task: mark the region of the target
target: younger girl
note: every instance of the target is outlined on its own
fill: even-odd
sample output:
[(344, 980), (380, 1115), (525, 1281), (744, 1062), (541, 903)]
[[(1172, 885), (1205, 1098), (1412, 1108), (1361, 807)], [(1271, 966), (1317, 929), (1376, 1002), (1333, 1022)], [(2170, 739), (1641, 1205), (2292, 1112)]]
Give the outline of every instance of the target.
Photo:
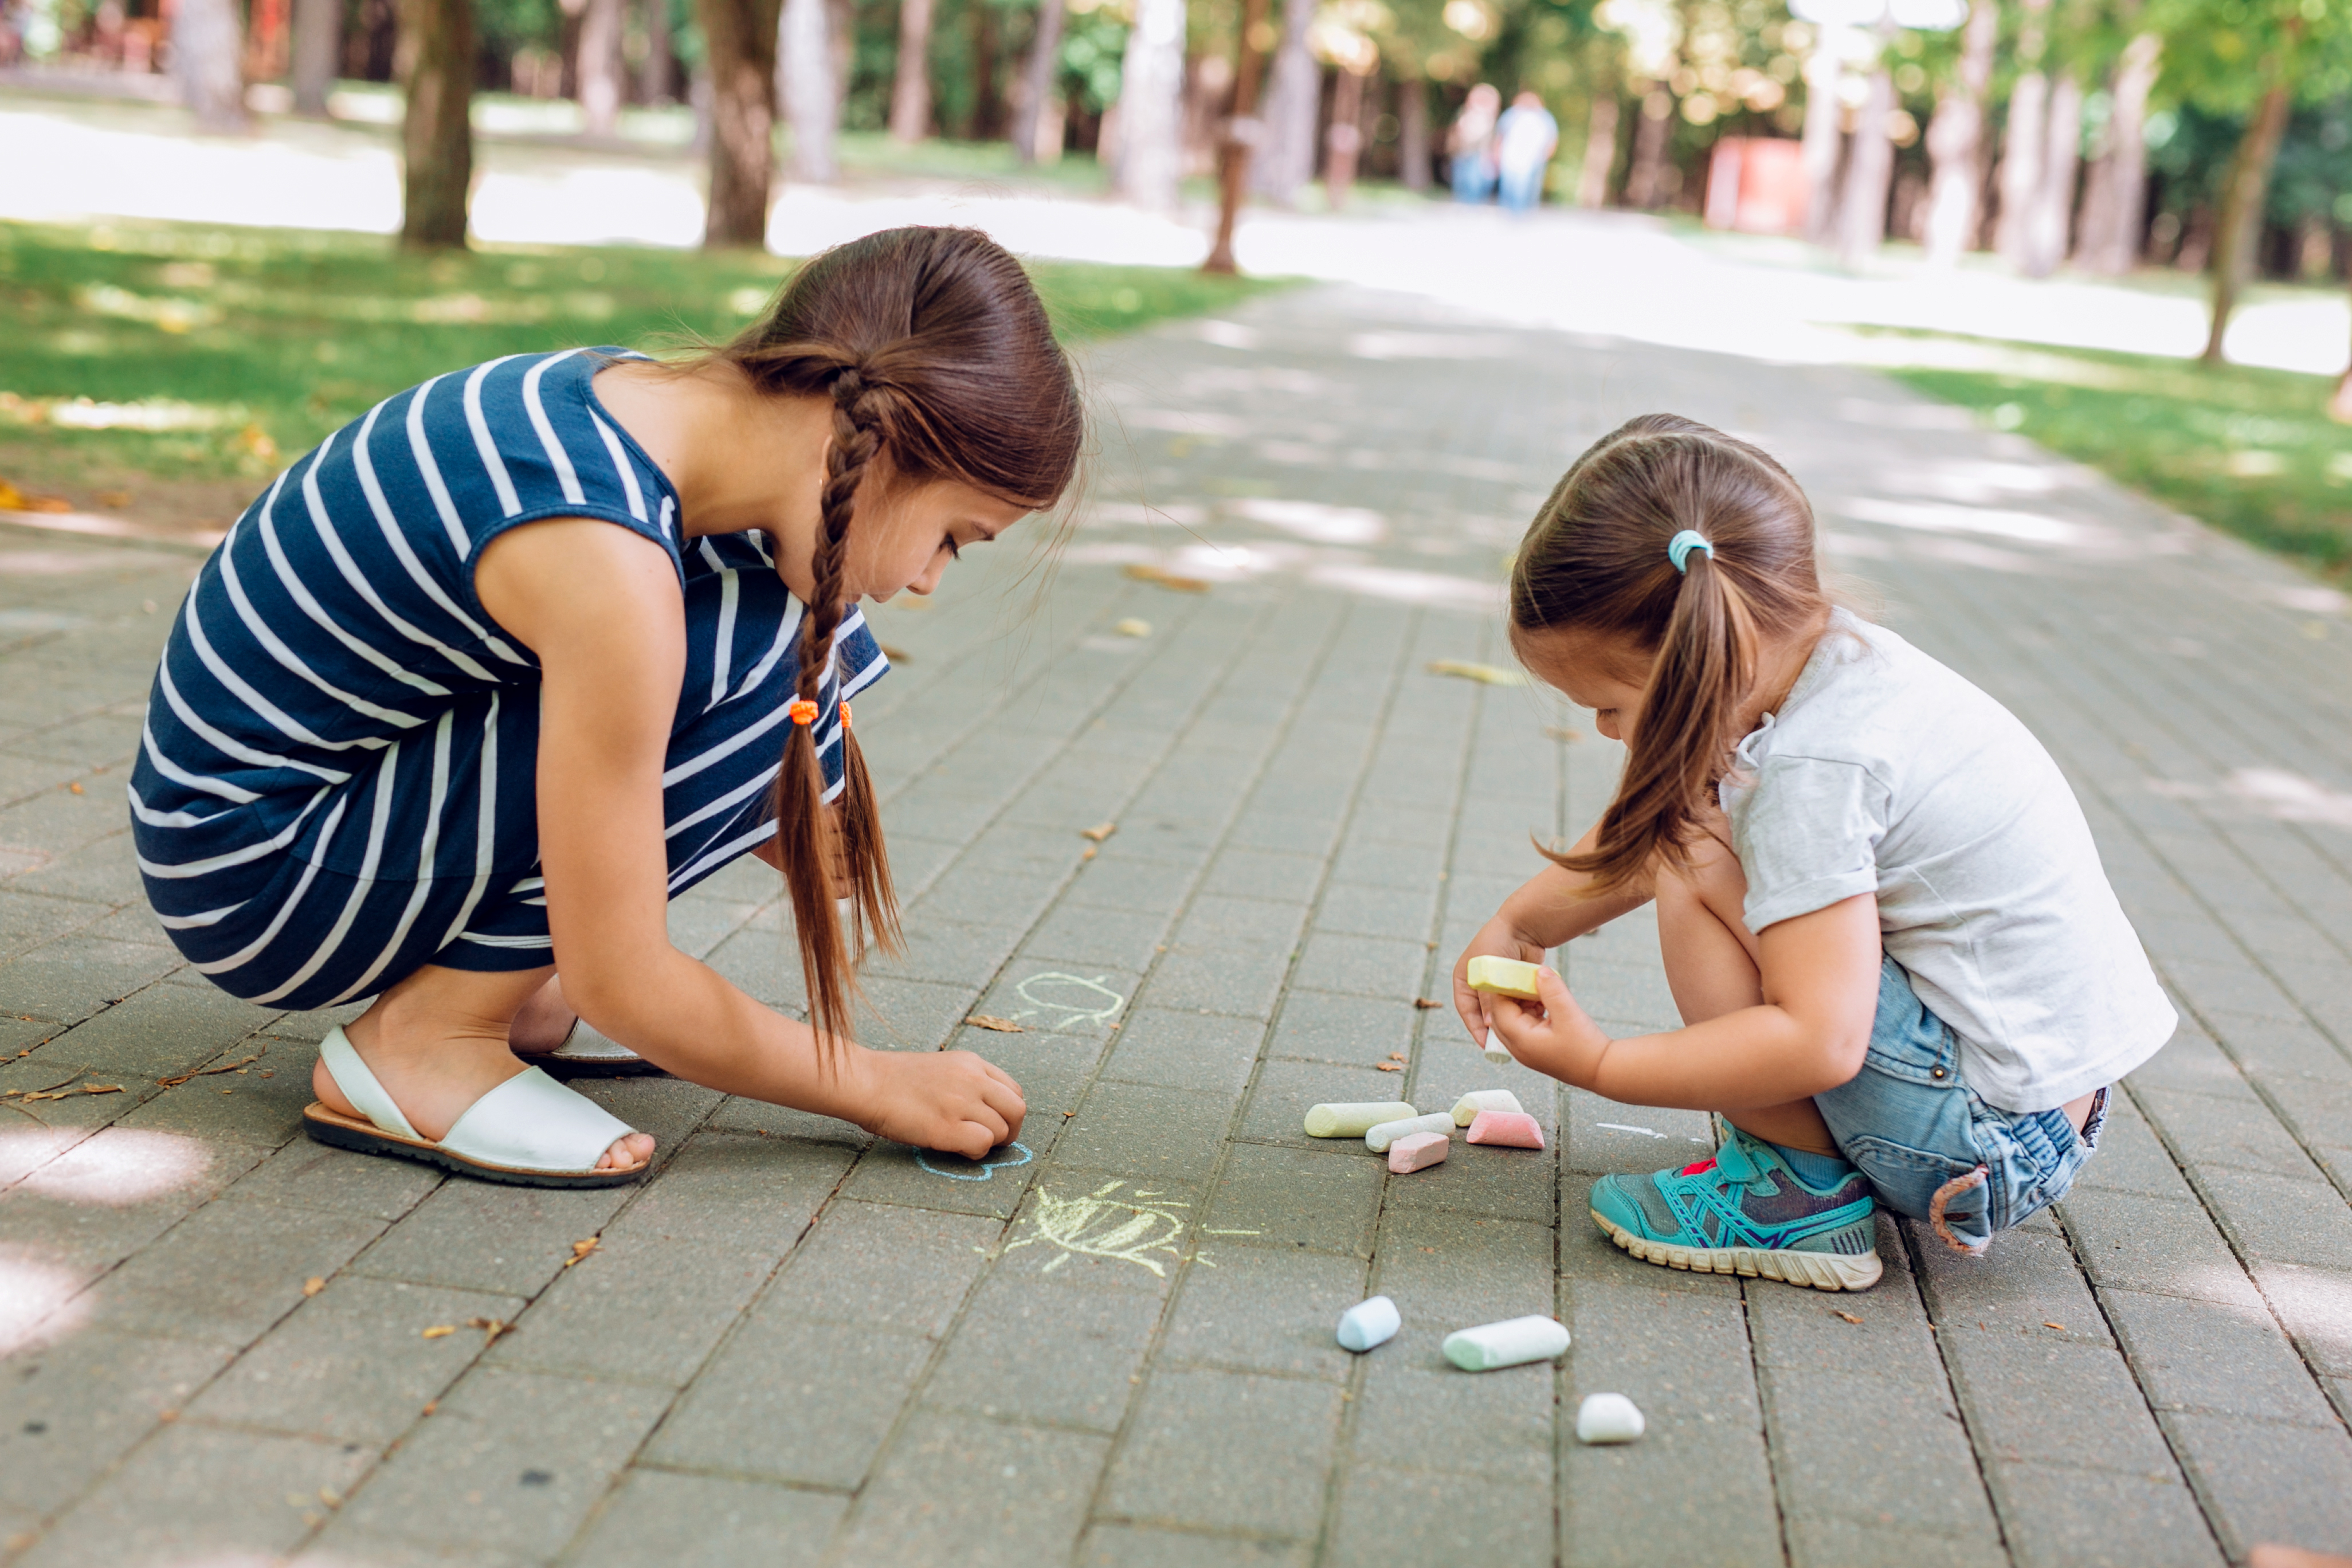
[[(1807, 498), (1777, 462), (1754, 447), (1672, 415), (1633, 420), (1587, 450), (1555, 489), (1519, 548), (1510, 589), (1510, 636), (1529, 669), (1596, 715), (1597, 729), (1628, 747), (1619, 793), (1596, 826), (1506, 902), (1456, 963), (1454, 1002), (1475, 1039), (1494, 1029), (1521, 1063), (1621, 1103), (1707, 1110), (1729, 1123), (1715, 1157), (1677, 1170), (1601, 1179), (1591, 1192), (1592, 1217), (1620, 1247), (1651, 1263), (1858, 1290), (1879, 1279), (1874, 1205), (1932, 1223), (1948, 1244), (1969, 1253), (2064, 1194), (2096, 1143), (2110, 1084), (2158, 1050), (2177, 1021), (2104, 875), (2085, 819), (2056, 765), (2024, 726), (1986, 694), (1889, 631), (1830, 605), (1819, 584)], [(1467, 960), (1484, 953), (1529, 961), (1654, 899), (1666, 973), (1685, 1029), (1612, 1041), (1547, 969), (1535, 1005), (1469, 991)]]
[[(804, 266), (765, 317), (732, 342), (679, 364), (605, 351), (514, 356), (436, 378), (386, 401), (292, 467), (235, 525), (183, 605), (158, 673), (130, 797), (148, 897), (184, 955), (225, 990), (258, 1005), (307, 1010), (373, 996), (368, 1010), (323, 1041), (307, 1125), (319, 1140), (530, 1184), (610, 1185), (646, 1170), (654, 1144), (517, 1054), (646, 1061), (710, 1088), (838, 1116), (902, 1142), (978, 1155), (1017, 1134), (1025, 1109), (1013, 1081), (972, 1054), (869, 1052), (845, 1041), (852, 960), (867, 932), (895, 941), (896, 913), (872, 790), (852, 731), (851, 698), (887, 668), (856, 605), (934, 589), (950, 560), (1055, 501), (1074, 476), (1083, 424), (1071, 369), (1018, 262), (976, 231), (903, 228), (847, 244)], [(765, 1008), (667, 941), (667, 901), (746, 852), (781, 867), (789, 886), (814, 1027)]]

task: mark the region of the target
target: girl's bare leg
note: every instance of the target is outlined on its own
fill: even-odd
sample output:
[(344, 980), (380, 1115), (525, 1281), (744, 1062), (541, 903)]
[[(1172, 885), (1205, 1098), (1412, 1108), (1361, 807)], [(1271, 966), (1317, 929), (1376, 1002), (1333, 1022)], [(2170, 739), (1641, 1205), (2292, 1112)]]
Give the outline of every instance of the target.
[[(1738, 860), (1722, 837), (1705, 837), (1694, 847), (1692, 867), (1685, 872), (1662, 867), (1656, 879), (1655, 904), (1662, 952), (1671, 992), (1686, 1026), (1763, 1003), (1759, 947), (1744, 923), (1745, 877)], [(1838, 1157), (1840, 1152), (1811, 1098), (1780, 1105), (1723, 1113), (1738, 1129), (1781, 1146)]]
[[(420, 1135), (437, 1142), (478, 1099), (526, 1068), (511, 1052), (510, 1035), (519, 1015), (552, 980), (551, 967), (522, 972), (480, 973), (426, 965), (387, 990), (345, 1030), (352, 1046)], [(628, 1167), (650, 1157), (656, 1145), (650, 1135), (634, 1132), (615, 1142), (599, 1162), (599, 1168)], [(358, 1114), (321, 1063), (314, 1068), (313, 1091), (328, 1108), (347, 1115)]]

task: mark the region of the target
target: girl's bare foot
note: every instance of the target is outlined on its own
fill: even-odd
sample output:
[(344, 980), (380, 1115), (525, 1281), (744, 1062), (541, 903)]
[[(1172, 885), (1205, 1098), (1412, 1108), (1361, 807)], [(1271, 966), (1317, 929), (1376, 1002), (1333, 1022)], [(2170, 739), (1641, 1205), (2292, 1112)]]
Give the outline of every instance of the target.
[[(346, 1028), (346, 1037), (420, 1136), (439, 1142), (466, 1110), (491, 1089), (526, 1069), (509, 1047), (508, 1026), (521, 1004), (547, 984), (544, 970), (517, 973), (480, 973), (428, 967), (392, 989)], [(630, 1169), (649, 1160), (656, 1146), (650, 1135), (634, 1132), (615, 1141), (598, 1162), (598, 1170)], [(321, 1062), (313, 1068), (313, 1092), (328, 1108), (344, 1115), (360, 1115)]]
[(513, 1053), (527, 1059), (554, 1052), (567, 1039), (579, 1016), (564, 1001), (560, 975), (551, 975), (522, 1003), (509, 1026), (509, 1041)]

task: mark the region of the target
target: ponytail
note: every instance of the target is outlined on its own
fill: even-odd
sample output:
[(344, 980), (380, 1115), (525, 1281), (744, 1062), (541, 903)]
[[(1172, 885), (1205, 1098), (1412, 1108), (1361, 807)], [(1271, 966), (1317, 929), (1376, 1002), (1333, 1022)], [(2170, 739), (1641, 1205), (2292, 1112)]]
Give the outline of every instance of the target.
[(1820, 624), (1829, 609), (1814, 562), (1811, 512), (1800, 488), (1779, 464), (1755, 447), (1675, 416), (1652, 416), (1633, 421), (1590, 448), (1561, 480), (1531, 527), (1514, 564), (1510, 598), (1513, 641), (1546, 631), (1580, 631), (1641, 652), (1651, 661), (1640, 718), (1631, 730), (1618, 792), (1602, 816), (1594, 850), (1582, 856), (1543, 849), (1548, 858), (1611, 889), (1644, 885), (1660, 865), (1687, 868), (1692, 842), (1732, 761), (1744, 706), (1753, 697), (1761, 640)]

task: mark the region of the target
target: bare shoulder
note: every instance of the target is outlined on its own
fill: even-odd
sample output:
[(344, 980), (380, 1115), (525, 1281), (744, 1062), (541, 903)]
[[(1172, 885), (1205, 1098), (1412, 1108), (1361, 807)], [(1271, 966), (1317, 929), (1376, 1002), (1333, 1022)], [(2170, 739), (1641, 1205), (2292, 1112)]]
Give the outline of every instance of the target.
[(485, 609), (505, 628), (544, 658), (557, 647), (639, 643), (660, 629), (681, 637), (681, 595), (673, 562), (660, 545), (625, 528), (599, 519), (557, 517), (522, 524), (497, 536), (479, 553), (474, 571), (476, 591)]

